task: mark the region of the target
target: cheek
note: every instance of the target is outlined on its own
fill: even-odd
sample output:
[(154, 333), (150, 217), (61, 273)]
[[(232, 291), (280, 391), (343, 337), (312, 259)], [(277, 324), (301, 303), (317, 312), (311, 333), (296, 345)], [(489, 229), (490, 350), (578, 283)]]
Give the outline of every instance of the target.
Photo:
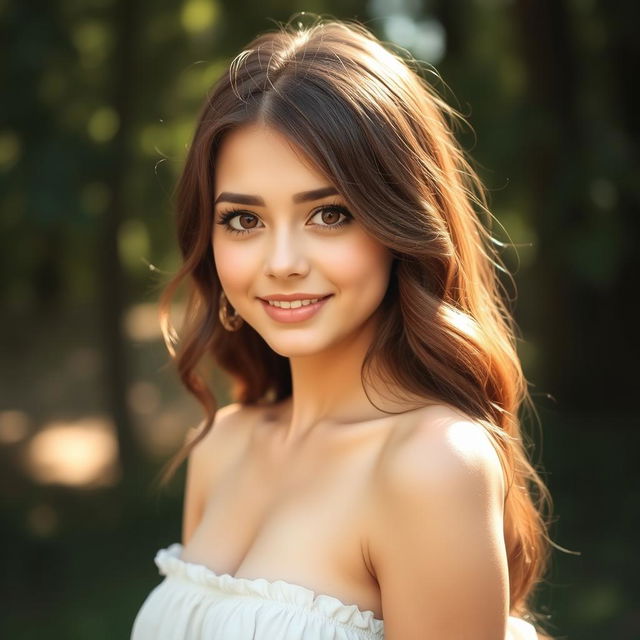
[(386, 292), (391, 262), (391, 255), (386, 248), (363, 233), (351, 238), (350, 242), (338, 245), (327, 253), (327, 265), (334, 277), (334, 281), (346, 288), (353, 288), (354, 292), (361, 295), (368, 293), (374, 296)]
[(253, 281), (255, 277), (254, 268), (252, 261), (252, 252), (247, 250), (248, 246), (246, 246), (242, 243), (232, 243), (213, 240), (213, 255), (218, 276), (224, 289), (228, 292), (245, 288), (247, 284)]

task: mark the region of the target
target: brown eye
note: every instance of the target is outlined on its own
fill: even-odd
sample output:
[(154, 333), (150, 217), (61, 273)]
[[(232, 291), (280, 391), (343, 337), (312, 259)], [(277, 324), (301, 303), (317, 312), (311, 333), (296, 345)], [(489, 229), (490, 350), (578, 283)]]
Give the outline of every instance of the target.
[(339, 221), (341, 215), (337, 210), (326, 209), (321, 212), (322, 221), (326, 224), (330, 225), (334, 224)]
[[(255, 227), (257, 223), (257, 217), (252, 214), (244, 213), (235, 216), (231, 221), (239, 220), (240, 229), (251, 229)], [(232, 223), (231, 227), (237, 229)]]
[(317, 220), (316, 225), (317, 227), (328, 230), (338, 229), (349, 223), (351, 221), (352, 217), (350, 213), (346, 208), (339, 205), (331, 205), (322, 208), (315, 213), (312, 218)]
[(249, 212), (235, 209), (221, 213), (220, 217), (216, 224), (220, 225), (227, 231), (237, 235), (248, 234), (254, 229), (260, 228), (259, 224), (260, 220), (258, 216)]

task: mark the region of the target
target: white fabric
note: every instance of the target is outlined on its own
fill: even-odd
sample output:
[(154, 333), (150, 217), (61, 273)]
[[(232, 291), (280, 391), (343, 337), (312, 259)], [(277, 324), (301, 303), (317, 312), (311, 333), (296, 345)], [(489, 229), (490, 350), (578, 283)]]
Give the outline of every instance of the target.
[[(183, 548), (180, 543), (175, 543), (164, 549), (160, 549), (155, 556), (155, 562), (164, 580), (152, 590), (140, 608), (133, 624), (131, 640), (383, 640), (384, 626), (382, 619), (376, 619), (373, 611), (362, 611), (355, 605), (347, 605), (331, 595), (317, 594), (308, 588), (281, 580), (236, 578), (228, 574), (217, 574), (204, 565), (182, 561), (181, 556)], [(509, 640), (538, 640), (532, 625), (518, 618), (509, 617)]]

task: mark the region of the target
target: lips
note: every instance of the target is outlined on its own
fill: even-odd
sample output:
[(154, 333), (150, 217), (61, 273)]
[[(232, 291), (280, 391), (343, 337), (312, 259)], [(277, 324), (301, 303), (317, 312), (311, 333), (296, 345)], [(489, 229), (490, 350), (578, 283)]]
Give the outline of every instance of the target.
[(321, 300), (328, 297), (334, 294), (328, 294), (324, 295), (320, 294), (294, 293), (296, 294), (275, 294), (258, 298), (265, 301), (285, 301), (292, 302), (298, 300), (307, 300), (316, 299)]
[[(304, 305), (294, 308), (284, 308), (273, 306), (266, 300), (260, 299), (262, 306), (269, 317), (278, 322), (287, 323), (295, 323), (305, 321), (315, 316), (327, 303), (333, 295), (333, 293), (323, 297), (319, 297), (317, 302)], [(300, 298), (294, 298), (299, 300)]]

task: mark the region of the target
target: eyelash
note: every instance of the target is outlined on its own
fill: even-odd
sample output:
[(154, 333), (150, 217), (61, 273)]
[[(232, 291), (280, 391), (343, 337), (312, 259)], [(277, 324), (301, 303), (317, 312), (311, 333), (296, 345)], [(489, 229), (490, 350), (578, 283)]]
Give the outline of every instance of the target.
[[(346, 215), (345, 219), (332, 225), (315, 225), (325, 229), (334, 231), (350, 223), (353, 217), (347, 208), (338, 204), (329, 204), (321, 207), (313, 213), (312, 217), (325, 211), (334, 211)], [(219, 220), (215, 223), (223, 226), (229, 232), (239, 235), (243, 235), (254, 230), (252, 229), (245, 229), (241, 230), (233, 228), (228, 224), (231, 219), (240, 215), (250, 215), (256, 217), (253, 213), (239, 209), (232, 209), (227, 211), (221, 212)]]

